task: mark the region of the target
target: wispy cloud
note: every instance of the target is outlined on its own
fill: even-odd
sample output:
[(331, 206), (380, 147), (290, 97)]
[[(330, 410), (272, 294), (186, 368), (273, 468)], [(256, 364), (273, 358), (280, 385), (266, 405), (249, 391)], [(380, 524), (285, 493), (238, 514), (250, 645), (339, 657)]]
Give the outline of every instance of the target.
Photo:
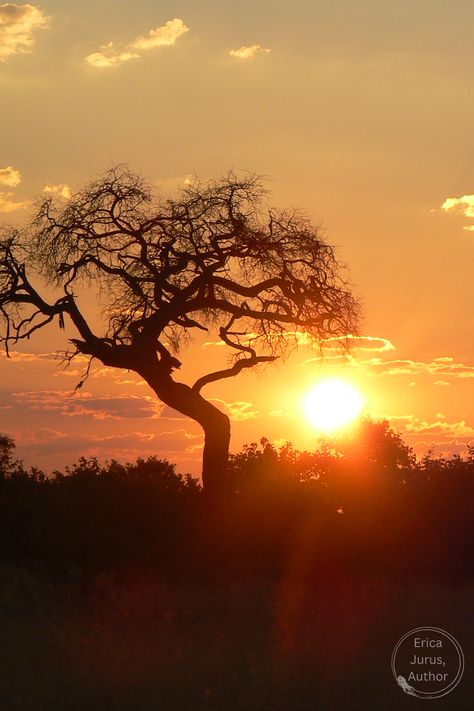
[(327, 348), (340, 350), (341, 346), (347, 346), (351, 349), (354, 349), (360, 351), (383, 352), (395, 350), (395, 347), (391, 341), (382, 337), (366, 336), (359, 336), (348, 334), (348, 335), (336, 337), (332, 337), (325, 339), (322, 343), (323, 349)]
[(19, 170), (15, 169), (11, 166), (9, 166), (0, 169), (0, 184), (9, 187), (17, 187), (21, 182), (21, 174)]
[(129, 44), (129, 48), (141, 51), (163, 46), (174, 46), (179, 38), (190, 30), (180, 18), (175, 18), (165, 23), (165, 25), (150, 30), (147, 35), (138, 37)]
[(116, 67), (132, 59), (140, 58), (142, 52), (158, 47), (167, 47), (174, 46), (179, 38), (190, 30), (180, 18), (175, 18), (165, 23), (165, 25), (150, 30), (147, 35), (142, 35), (137, 37), (129, 43), (123, 46), (116, 46), (113, 41), (101, 46), (99, 50), (86, 56), (85, 60), (88, 65), (97, 68), (111, 68)]
[(229, 402), (229, 403), (217, 398), (213, 398), (213, 402), (219, 407), (227, 412), (233, 421), (243, 421), (257, 417), (260, 414), (258, 410), (254, 410), (254, 405), (251, 403), (243, 401)]
[(7, 213), (22, 209), (29, 207), (30, 203), (31, 202), (27, 200), (23, 201), (15, 201), (14, 198), (13, 193), (0, 192), (0, 213)]
[(0, 61), (4, 61), (12, 55), (31, 52), (34, 42), (34, 31), (38, 29), (44, 29), (48, 27), (49, 20), (38, 7), (30, 4), (25, 4), (21, 5), (10, 3), (0, 4)]
[(156, 399), (151, 397), (123, 396), (93, 396), (87, 393), (81, 394), (72, 394), (68, 392), (50, 390), (52, 391), (34, 391), (13, 393), (11, 397), (11, 404), (27, 407), (29, 411), (39, 411), (59, 414), (63, 417), (89, 417), (95, 420), (118, 419), (138, 419), (159, 418), (162, 406)]
[[(442, 210), (448, 213), (458, 214), (471, 219), (474, 219), (474, 193), (456, 198), (457, 197), (450, 197), (445, 200), (441, 207)], [(474, 225), (468, 225), (463, 227), (464, 230), (469, 231), (474, 231)]]
[(60, 455), (65, 455), (68, 460), (82, 456), (98, 456), (124, 460), (156, 454), (160, 456), (171, 457), (187, 452), (191, 454), (202, 441), (202, 435), (193, 435), (182, 429), (152, 434), (148, 434), (136, 431), (125, 434), (108, 435), (70, 434), (62, 431), (45, 428), (31, 432), (23, 432), (17, 439), (19, 456), (35, 459), (43, 458), (46, 464), (50, 464), (53, 456), (56, 461)]
[(272, 50), (263, 47), (259, 44), (255, 44), (248, 46), (242, 46), (237, 49), (232, 49), (229, 51), (229, 55), (240, 60), (247, 60), (252, 59), (258, 54), (268, 54)]
[(43, 193), (48, 194), (53, 194), (58, 196), (66, 200), (71, 198), (71, 191), (70, 187), (66, 184), (60, 184), (54, 185), (45, 185), (43, 189)]
[(409, 376), (425, 374), (429, 374), (437, 377), (437, 384), (440, 384), (442, 379), (449, 377), (453, 378), (466, 379), (474, 378), (474, 365), (467, 365), (461, 362), (457, 362), (451, 357), (441, 357), (428, 361), (417, 361), (409, 359), (404, 359), (385, 361), (379, 358), (375, 358), (360, 362), (359, 366), (365, 370), (368, 375), (377, 376), (396, 376), (403, 375)]
[[(368, 336), (363, 335), (359, 336), (348, 334), (349, 335), (324, 339), (320, 345), (320, 354), (304, 361), (302, 364), (304, 366), (328, 362), (346, 364), (350, 361), (359, 364), (373, 361), (361, 361), (357, 362), (355, 358), (360, 352), (385, 353), (396, 349), (390, 340), (382, 337)], [(301, 334), (302, 338), (299, 339), (299, 343), (310, 345), (310, 341), (309, 337), (304, 338), (305, 334)], [(337, 355), (327, 355), (328, 350), (330, 353), (335, 351)]]
[[(24, 353), (16, 351), (10, 351), (10, 363), (14, 363), (15, 361), (24, 362), (46, 361), (50, 362), (57, 361), (60, 356), (56, 353)], [(5, 351), (0, 351), (0, 360), (7, 358)], [(89, 360), (84, 356), (79, 356), (76, 358), (86, 362)]]
[[(323, 340), (318, 345), (315, 341), (314, 337), (305, 332), (288, 331), (282, 334), (274, 334), (275, 339), (284, 339), (295, 342), (300, 346), (316, 347), (320, 349), (321, 354), (305, 362), (308, 363), (314, 362), (329, 358), (338, 357), (345, 350), (352, 353), (357, 351), (376, 352), (385, 352), (395, 350), (395, 347), (391, 341), (385, 338), (380, 337), (360, 335), (360, 336), (349, 334), (342, 336), (328, 338)], [(243, 340), (241, 341), (243, 345), (250, 345), (258, 338), (258, 334), (249, 332)], [(217, 341), (206, 341), (203, 347), (222, 347), (227, 345), (221, 340)], [(324, 353), (328, 351), (336, 351), (340, 354), (337, 356), (325, 356)], [(271, 338), (270, 334), (266, 337)]]
[(101, 46), (99, 51), (87, 55), (85, 59), (86, 63), (93, 67), (100, 68), (105, 68), (116, 67), (125, 62), (140, 56), (136, 53), (117, 49), (112, 41)]
[(442, 414), (438, 413), (436, 420), (429, 420), (411, 415), (389, 416), (387, 418), (394, 427), (404, 433), (413, 435), (434, 436), (445, 435), (451, 437), (472, 437), (474, 434), (474, 428), (463, 420), (452, 422), (447, 421)]
[[(26, 208), (30, 205), (30, 201), (26, 200), (21, 201), (14, 199), (14, 194), (11, 192), (0, 191), (0, 213), (7, 213)], [(0, 169), (0, 185), (12, 188), (16, 188), (21, 182), (21, 172), (11, 166), (8, 166)], [(2, 30), (1, 19), (1, 9), (7, 6), (0, 6), (0, 39)], [(0, 45), (0, 54), (1, 52), (1, 43)]]

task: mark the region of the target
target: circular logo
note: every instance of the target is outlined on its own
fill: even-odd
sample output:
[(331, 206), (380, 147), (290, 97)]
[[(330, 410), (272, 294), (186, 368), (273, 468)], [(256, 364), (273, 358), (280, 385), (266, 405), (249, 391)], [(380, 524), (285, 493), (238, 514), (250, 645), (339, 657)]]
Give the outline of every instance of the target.
[(397, 683), (405, 693), (419, 698), (434, 699), (444, 696), (453, 690), (460, 682), (464, 669), (464, 656), (461, 646), (453, 636), (440, 628), (432, 627), (419, 627), (408, 632), (400, 639), (393, 650), (391, 662), (392, 672)]

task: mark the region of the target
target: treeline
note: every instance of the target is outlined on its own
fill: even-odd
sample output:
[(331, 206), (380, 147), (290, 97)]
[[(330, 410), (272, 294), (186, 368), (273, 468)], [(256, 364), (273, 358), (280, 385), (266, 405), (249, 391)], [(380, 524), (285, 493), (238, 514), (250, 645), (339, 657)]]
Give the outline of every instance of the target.
[(435, 457), (428, 455), (420, 460), (386, 422), (364, 421), (352, 438), (329, 442), (314, 452), (299, 452), (289, 444), (277, 449), (265, 438), (230, 457), (228, 495), (218, 502), (207, 501), (197, 480), (177, 473), (174, 465), (155, 456), (124, 465), (112, 460), (102, 465), (96, 458), (82, 458), (72, 467), (48, 477), (38, 469), (27, 470), (14, 456), (14, 442), (7, 437), (0, 437), (0, 562), (21, 565), (36, 572), (63, 576), (129, 568), (150, 568), (178, 578), (259, 575), (307, 579), (382, 574), (462, 580), (472, 579), (474, 464), (474, 447), (469, 447), (465, 456)]

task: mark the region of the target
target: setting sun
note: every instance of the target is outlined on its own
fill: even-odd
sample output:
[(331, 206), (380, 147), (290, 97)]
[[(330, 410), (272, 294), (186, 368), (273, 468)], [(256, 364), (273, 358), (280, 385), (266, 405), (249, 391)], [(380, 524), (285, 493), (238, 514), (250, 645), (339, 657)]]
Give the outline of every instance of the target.
[(360, 415), (364, 405), (364, 399), (360, 391), (347, 382), (337, 379), (328, 379), (320, 382), (310, 390), (305, 399), (305, 411), (309, 420), (314, 427), (325, 432), (331, 432), (352, 422)]

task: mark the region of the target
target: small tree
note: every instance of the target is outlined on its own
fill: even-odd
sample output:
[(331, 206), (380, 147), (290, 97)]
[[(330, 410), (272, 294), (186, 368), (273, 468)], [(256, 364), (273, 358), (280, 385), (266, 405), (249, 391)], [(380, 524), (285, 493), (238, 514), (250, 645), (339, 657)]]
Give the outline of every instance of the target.
[(3, 479), (11, 473), (14, 467), (15, 462), (13, 461), (13, 457), (15, 446), (14, 440), (7, 436), (0, 434), (0, 480)]
[[(57, 319), (61, 328), (67, 319), (77, 332), (69, 358), (83, 354), (108, 366), (135, 371), (146, 381), (162, 402), (199, 423), (204, 431), (203, 484), (206, 491), (217, 491), (225, 478), (230, 436), (230, 418), (200, 394), (205, 386), (286, 354), (302, 333), (315, 340), (352, 333), (357, 325), (357, 305), (341, 273), (333, 248), (324, 242), (308, 219), (297, 212), (264, 208), (265, 189), (255, 176), (239, 178), (232, 174), (218, 181), (203, 185), (196, 181), (182, 188), (174, 200), (156, 197), (150, 185), (124, 167), (116, 167), (65, 202), (49, 197), (38, 203), (36, 216), (27, 229), (5, 229), (0, 244), (0, 309), (4, 321), (3, 344), (6, 349)], [(211, 331), (230, 349), (234, 360), (227, 368), (200, 376), (192, 386), (177, 381), (172, 373), (182, 365), (176, 356), (195, 331)], [(104, 309), (101, 330), (85, 317), (82, 298), (86, 287), (99, 288)], [(44, 284), (57, 290), (57, 298), (47, 298), (42, 288)]]

